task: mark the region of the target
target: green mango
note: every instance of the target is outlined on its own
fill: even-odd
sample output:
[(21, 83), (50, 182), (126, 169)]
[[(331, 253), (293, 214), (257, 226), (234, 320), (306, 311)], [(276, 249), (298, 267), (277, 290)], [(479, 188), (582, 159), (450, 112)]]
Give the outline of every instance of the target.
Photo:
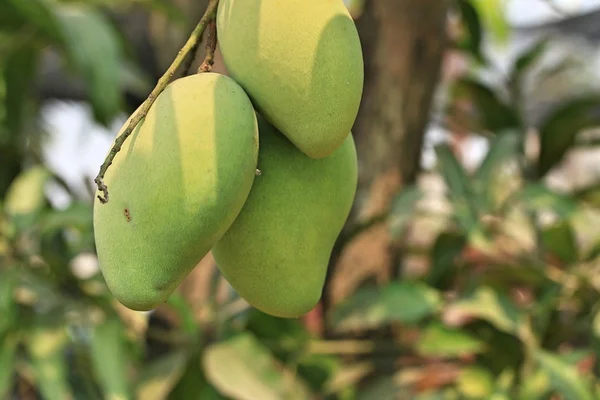
[(107, 285), (117, 300), (130, 309), (141, 311), (153, 309), (169, 296), (226, 231), (238, 215), (251, 189), (256, 171), (258, 152), (258, 127), (255, 113), (250, 100), (241, 87), (231, 78), (215, 73), (202, 73), (175, 80), (158, 97), (145, 118), (135, 129), (115, 158), (104, 178), (109, 191), (109, 202), (103, 205), (96, 197), (94, 208), (94, 230), (99, 264)]
[(349, 133), (356, 119), (363, 91), (364, 67), (361, 45), (355, 24), (342, 0), (221, 0), (217, 12), (217, 23), (220, 50), (228, 73), (245, 89), (257, 110), (305, 154), (313, 158), (321, 158), (330, 154), (342, 144)]
[(310, 311), (320, 301), (330, 256), (335, 242), (351, 210), (357, 186), (357, 157), (353, 136), (349, 134), (343, 144), (330, 156), (320, 159), (313, 159), (304, 154), (263, 118), (258, 116), (260, 143), (258, 167), (261, 172), (255, 179), (251, 192), (242, 210), (229, 230), (214, 246), (212, 252), (221, 273), (242, 298), (260, 311), (277, 317), (296, 318)]

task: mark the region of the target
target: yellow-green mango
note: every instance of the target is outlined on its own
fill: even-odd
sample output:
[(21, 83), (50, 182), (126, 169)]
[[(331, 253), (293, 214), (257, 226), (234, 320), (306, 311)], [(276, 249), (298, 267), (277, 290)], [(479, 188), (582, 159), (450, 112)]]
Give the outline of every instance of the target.
[(242, 210), (225, 235), (217, 242), (212, 251), (219, 269), (223, 275), (240, 296), (257, 309), (274, 316), (288, 318), (298, 317), (310, 311), (318, 302), (321, 296), (329, 260), (335, 242), (349, 214), (354, 199), (357, 182), (357, 159), (353, 136), (349, 134), (342, 145), (329, 156), (321, 159), (310, 158), (301, 152), (263, 118), (258, 116), (260, 142), (258, 167), (261, 172), (255, 179), (252, 190)]
[(95, 239), (100, 267), (107, 284), (116, 299), (128, 308), (141, 311), (153, 309), (167, 298), (233, 223), (248, 196), (255, 176), (258, 156), (258, 125), (251, 101), (240, 86), (230, 78), (216, 73), (203, 73), (175, 80), (159, 95), (145, 118), (135, 129), (115, 158), (105, 177), (109, 192), (109, 203), (101, 204), (97, 198), (94, 205), (94, 221)]
[(228, 73), (245, 89), (257, 110), (304, 153), (313, 158), (321, 158), (330, 154), (342, 144), (349, 133), (357, 116), (363, 89), (364, 69), (361, 45), (355, 24), (342, 0), (221, 0), (217, 11), (217, 24), (220, 48)]

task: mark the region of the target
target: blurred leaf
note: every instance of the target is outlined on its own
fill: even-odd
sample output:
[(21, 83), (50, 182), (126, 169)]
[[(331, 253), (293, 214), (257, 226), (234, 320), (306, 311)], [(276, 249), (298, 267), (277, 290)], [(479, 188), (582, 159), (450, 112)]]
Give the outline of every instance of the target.
[(367, 287), (359, 289), (355, 294), (334, 309), (331, 316), (332, 325), (339, 331), (345, 331), (357, 329), (366, 329), (382, 327), (394, 323), (414, 324), (436, 312), (441, 303), (441, 295), (434, 289), (421, 283), (411, 282), (395, 282), (383, 287)]
[(136, 387), (136, 399), (141, 400), (161, 400), (167, 398), (168, 394), (174, 389), (184, 373), (188, 359), (187, 349), (182, 349), (171, 353), (158, 359), (146, 364), (142, 371)]
[(226, 400), (228, 399), (221, 395), (207, 380), (201, 367), (200, 359), (200, 355), (194, 354), (190, 359), (186, 367), (185, 372), (174, 388), (169, 394), (167, 398), (169, 400)]
[(91, 354), (93, 367), (96, 375), (103, 389), (104, 398), (114, 400), (119, 400), (132, 399), (132, 392), (128, 382), (128, 354), (124, 332), (124, 326), (116, 316), (109, 316), (106, 320), (95, 326), (92, 334), (91, 347)]
[[(7, 55), (4, 61), (3, 76), (6, 90), (4, 98), (5, 104), (5, 123), (10, 135), (13, 139), (24, 133), (24, 127), (27, 116), (27, 104), (32, 98), (31, 87), (35, 77), (39, 54), (39, 49), (25, 43), (17, 48), (11, 53)], [(32, 0), (31, 3), (36, 3)]]
[(356, 400), (367, 400), (378, 399), (382, 400), (391, 399), (396, 399), (399, 393), (399, 389), (395, 383), (393, 376), (383, 376), (385, 377), (378, 378), (375, 382), (371, 383), (365, 387), (359, 392)]
[(539, 130), (540, 134), (540, 152), (538, 164), (538, 176), (544, 176), (556, 165), (561, 162), (564, 156), (570, 148), (574, 146), (576, 142), (576, 137), (580, 131), (588, 128), (592, 128), (600, 124), (600, 98), (596, 95), (583, 97), (573, 100), (556, 108), (543, 122)]
[(122, 50), (118, 33), (108, 20), (99, 12), (89, 8), (66, 5), (57, 9), (57, 15), (61, 25), (67, 54), (70, 61), (84, 77), (89, 95), (94, 108), (94, 115), (102, 124), (107, 124), (117, 115), (121, 108), (120, 70), (122, 58)]
[(337, 373), (341, 371), (343, 367), (343, 363), (338, 357), (327, 354), (317, 354), (306, 352), (298, 360), (298, 366), (297, 370), (299, 375), (304, 379), (311, 389), (322, 394), (327, 389), (326, 386), (328, 383), (333, 381)]
[(431, 268), (427, 277), (427, 283), (437, 288), (442, 289), (446, 288), (452, 284), (453, 273), (458, 269), (457, 261), (467, 243), (467, 241), (464, 235), (448, 232), (443, 232), (438, 236), (430, 253), (431, 261)]
[(487, 321), (502, 331), (513, 334), (517, 332), (521, 320), (521, 316), (518, 309), (508, 296), (489, 287), (483, 286), (478, 288), (473, 295), (468, 298), (460, 300), (449, 306), (452, 311)]
[(72, 227), (84, 231), (93, 230), (93, 214), (91, 204), (84, 202), (76, 202), (64, 209), (50, 209), (41, 216), (39, 222), (42, 234), (50, 234), (67, 227)]
[(541, 183), (533, 183), (527, 185), (518, 192), (514, 197), (522, 203), (528, 211), (534, 212), (545, 211), (552, 211), (562, 218), (567, 219), (577, 212), (579, 208), (577, 202), (568, 196), (557, 193), (551, 190)]
[(193, 310), (185, 297), (181, 293), (175, 292), (167, 300), (167, 304), (175, 310), (176, 310), (178, 315), (181, 320), (181, 329), (191, 338), (195, 340), (200, 340), (200, 325), (196, 321)]
[(6, 269), (4, 270), (0, 269), (0, 337), (13, 326), (16, 318), (16, 305), (14, 297), (14, 291), (18, 282), (17, 277), (18, 279), (17, 273), (12, 269)]
[(511, 106), (503, 102), (498, 96), (494, 90), (482, 83), (467, 77), (463, 77), (454, 82), (454, 89), (457, 96), (466, 96), (470, 99), (478, 114), (478, 119), (482, 129), (486, 130), (493, 133), (511, 129), (518, 129), (520, 125), (518, 114)]
[(541, 368), (549, 375), (551, 387), (563, 395), (568, 399), (579, 400), (593, 400), (594, 398), (587, 384), (573, 366), (563, 361), (555, 355), (542, 350), (537, 350), (534, 355)]
[(413, 216), (414, 209), (418, 201), (422, 199), (423, 195), (422, 191), (417, 186), (412, 186), (405, 189), (394, 199), (391, 212), (388, 220), (391, 232), (392, 238), (399, 238), (403, 233), (408, 223)]
[(575, 233), (570, 223), (565, 220), (561, 220), (548, 227), (544, 228), (541, 233), (541, 237), (544, 248), (546, 252), (558, 257), (563, 263), (567, 264), (576, 263), (579, 258), (579, 254)]
[(538, 370), (523, 380), (522, 384), (519, 388), (519, 393), (518, 400), (539, 400), (546, 399), (551, 390), (549, 376), (542, 370)]
[(1, 342), (0, 351), (0, 399), (8, 398), (7, 393), (11, 388), (13, 381), (12, 377), (14, 370), (14, 359), (16, 355), (18, 343), (18, 337), (14, 334), (4, 334), (0, 331), (0, 344)]
[(4, 208), (7, 213), (14, 216), (16, 215), (31, 214), (38, 212), (45, 204), (45, 196), (44, 191), (46, 182), (51, 176), (50, 172), (43, 166), (35, 166), (25, 171), (14, 180), (5, 198), (5, 204)]
[(544, 39), (537, 42), (532, 46), (520, 54), (515, 62), (513, 69), (512, 75), (512, 79), (518, 82), (531, 66), (536, 63), (539, 59), (545, 52), (548, 46), (548, 39)]
[(448, 327), (438, 322), (433, 322), (426, 327), (421, 333), (421, 335), (415, 347), (418, 353), (426, 357), (457, 357), (474, 354), (479, 352), (485, 347), (485, 342), (461, 330)]
[(36, 383), (45, 399), (62, 399), (66, 400), (73, 399), (73, 395), (70, 388), (68, 380), (68, 372), (65, 354), (68, 338), (64, 326), (53, 326), (37, 325), (30, 333), (28, 338), (27, 345), (34, 369), (35, 375)]
[(204, 352), (202, 362), (205, 373), (209, 381), (223, 394), (237, 400), (250, 400), (259, 399), (263, 400), (294, 399), (309, 399), (310, 395), (308, 388), (291, 374), (286, 371), (282, 366), (278, 367), (276, 361), (270, 351), (257, 340), (252, 334), (242, 333), (227, 340), (210, 346)]
[(596, 184), (577, 191), (573, 195), (574, 197), (587, 205), (591, 207), (600, 209), (600, 184)]
[(493, 35), (496, 40), (502, 43), (506, 41), (509, 35), (510, 27), (504, 13), (504, 4), (503, 0), (471, 0), (476, 8), (479, 14), (484, 22), (484, 26), (488, 28), (489, 32)]
[(277, 343), (277, 347), (271, 349), (277, 357), (284, 359), (285, 356), (300, 351), (311, 337), (310, 333), (307, 330), (300, 319), (277, 318), (254, 309), (248, 313), (248, 317), (246, 325), (246, 331), (253, 333), (259, 340), (273, 343)]
[(515, 132), (510, 131), (495, 136), (491, 143), (489, 151), (482, 163), (479, 167), (474, 177), (474, 185), (477, 192), (483, 194), (484, 201), (487, 211), (493, 207), (493, 194), (495, 189), (492, 183), (494, 175), (498, 173), (498, 169), (502, 167), (503, 163), (508, 159), (517, 155), (520, 147), (523, 136)]
[(467, 33), (462, 39), (459, 44), (459, 47), (471, 53), (471, 54), (478, 62), (485, 62), (485, 58), (481, 49), (482, 35), (483, 35), (481, 23), (478, 12), (470, 1), (466, 0), (459, 0), (458, 5), (464, 27)]
[(469, 399), (489, 399), (494, 389), (494, 379), (489, 370), (475, 366), (474, 366), (463, 369), (458, 379), (457, 385), (458, 389), (462, 395)]
[(29, 24), (33, 24), (41, 30), (52, 39), (59, 39), (60, 34), (53, 11), (53, 8), (56, 3), (48, 0), (29, 0), (25, 1), (21, 0), (7, 0), (26, 20)]
[(474, 195), (469, 180), (463, 168), (447, 144), (436, 146), (436, 151), (439, 165), (438, 170), (442, 175), (447, 186), (450, 192), (450, 197), (453, 201), (456, 217), (466, 231), (470, 231), (478, 225), (477, 206), (473, 203)]

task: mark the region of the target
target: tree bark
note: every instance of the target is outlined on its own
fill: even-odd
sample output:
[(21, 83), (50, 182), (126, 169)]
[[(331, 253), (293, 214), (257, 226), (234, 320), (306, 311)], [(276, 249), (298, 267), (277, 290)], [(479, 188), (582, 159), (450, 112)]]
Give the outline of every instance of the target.
[[(365, 62), (365, 84), (362, 104), (353, 131), (357, 147), (359, 162), (359, 183), (354, 209), (345, 229), (350, 229), (388, 211), (393, 199), (405, 186), (414, 182), (419, 170), (423, 141), (435, 89), (440, 78), (443, 56), (447, 41), (446, 24), (449, 5), (448, 0), (366, 0), (364, 11), (357, 22), (362, 43)], [(326, 309), (352, 293), (360, 283), (371, 277), (380, 282), (388, 280), (396, 275), (398, 265), (398, 251), (394, 248), (386, 224), (382, 222), (374, 225), (357, 236), (342, 249), (334, 253), (330, 266), (330, 278), (324, 300)]]

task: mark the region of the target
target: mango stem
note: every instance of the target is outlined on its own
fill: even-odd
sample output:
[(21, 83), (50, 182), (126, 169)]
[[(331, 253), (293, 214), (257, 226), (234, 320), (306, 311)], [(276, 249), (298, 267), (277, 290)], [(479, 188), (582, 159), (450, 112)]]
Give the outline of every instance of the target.
[(97, 196), (102, 204), (106, 204), (109, 200), (109, 195), (107, 186), (103, 180), (106, 172), (112, 163), (117, 153), (121, 150), (122, 146), (138, 124), (143, 120), (159, 95), (163, 92), (187, 56), (198, 44), (207, 26), (214, 20), (216, 13), (219, 0), (210, 0), (206, 10), (200, 21), (194, 29), (187, 41), (179, 51), (173, 62), (157, 83), (157, 84), (148, 97), (134, 114), (130, 120), (129, 124), (120, 136), (116, 139), (114, 144), (100, 168), (100, 170), (94, 181), (98, 189), (103, 194)]

